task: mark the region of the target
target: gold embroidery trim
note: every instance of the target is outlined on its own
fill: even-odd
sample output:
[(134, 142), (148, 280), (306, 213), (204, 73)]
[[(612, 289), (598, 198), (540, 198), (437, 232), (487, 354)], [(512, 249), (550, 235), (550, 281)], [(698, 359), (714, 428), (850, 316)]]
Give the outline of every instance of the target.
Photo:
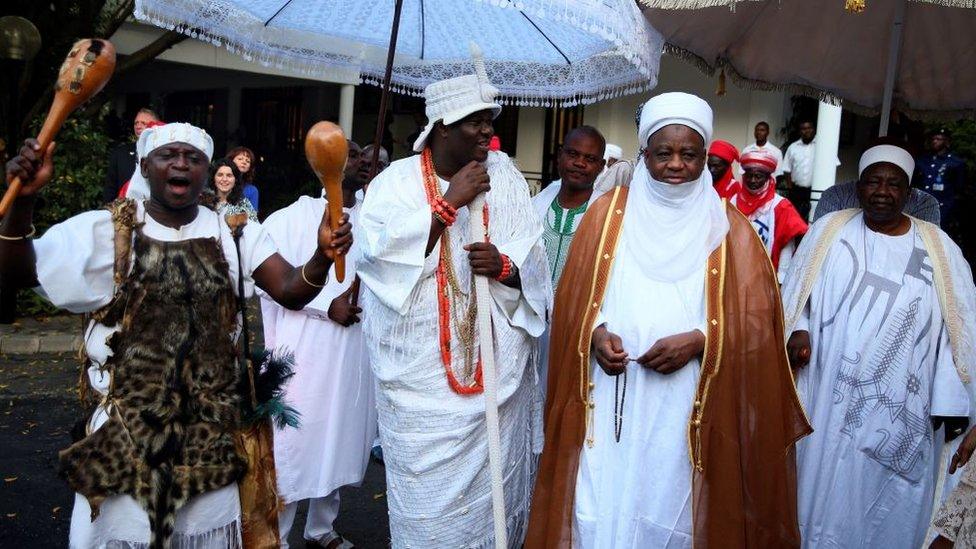
[(689, 454), (692, 465), (700, 472), (704, 470), (701, 453), (701, 422), (707, 402), (709, 388), (712, 378), (719, 373), (724, 340), (725, 320), (723, 297), (725, 279), (728, 235), (719, 247), (710, 254), (706, 264), (705, 290), (706, 294), (706, 317), (709, 321), (706, 326), (706, 341), (699, 382), (696, 394), (689, 426)]
[[(623, 211), (617, 207), (621, 187), (617, 186), (614, 190), (601, 233), (597, 254), (593, 265), (592, 280), (587, 300), (588, 304), (577, 344), (577, 351), (580, 362), (580, 397), (584, 407), (585, 419), (584, 431), (587, 445), (592, 447), (594, 443), (592, 428), (595, 404), (591, 399), (592, 387), (589, 370), (590, 366), (589, 361), (593, 324), (599, 311), (599, 304), (602, 300), (616, 253), (616, 244), (619, 237)], [(600, 276), (602, 263), (606, 263), (603, 280)]]
[(948, 260), (940, 238), (933, 224), (913, 218), (911, 220), (917, 225), (924, 244), (930, 257), (933, 269), (933, 278), (942, 314), (949, 336), (954, 365), (961, 380), (967, 385), (971, 380), (967, 366), (955, 350), (961, 337), (960, 331), (961, 327), (952, 279), (948, 269)]

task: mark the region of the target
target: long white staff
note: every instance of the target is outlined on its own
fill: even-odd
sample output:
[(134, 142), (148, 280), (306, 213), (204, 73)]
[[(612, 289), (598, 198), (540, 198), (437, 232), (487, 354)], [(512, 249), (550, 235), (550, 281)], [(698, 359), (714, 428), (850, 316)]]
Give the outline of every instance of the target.
[[(491, 491), (496, 549), (508, 549), (500, 437), (497, 396), (497, 372), (495, 368), (492, 321), (491, 315), (493, 307), (487, 277), (475, 275), (474, 280), (476, 296), (480, 355), (482, 360), (485, 409), (488, 443), (488, 454), (491, 479)], [(487, 230), (484, 221), (484, 211), (485, 197), (482, 193), (469, 204), (470, 220), (470, 242), (484, 242)]]

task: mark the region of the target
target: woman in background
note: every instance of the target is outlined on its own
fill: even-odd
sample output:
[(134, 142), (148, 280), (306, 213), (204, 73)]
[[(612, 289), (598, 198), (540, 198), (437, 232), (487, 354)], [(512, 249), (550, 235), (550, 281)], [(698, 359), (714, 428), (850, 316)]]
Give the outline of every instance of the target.
[(257, 188), (254, 184), (256, 157), (253, 151), (247, 147), (239, 146), (230, 150), (224, 158), (233, 161), (243, 177), (243, 196), (249, 201), (255, 212), (259, 209), (259, 193)]
[(249, 200), (243, 196), (243, 177), (235, 163), (226, 159), (220, 159), (212, 163), (208, 187), (213, 193), (215, 198), (214, 209), (217, 213), (222, 215), (245, 212), (250, 220), (257, 221), (257, 215)]

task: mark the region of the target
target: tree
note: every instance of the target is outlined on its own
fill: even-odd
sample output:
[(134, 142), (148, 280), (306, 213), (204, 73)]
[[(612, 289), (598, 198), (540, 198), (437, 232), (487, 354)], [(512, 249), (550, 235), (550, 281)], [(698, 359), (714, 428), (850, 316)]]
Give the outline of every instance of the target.
[[(37, 56), (26, 63), (8, 61), (0, 65), (0, 112), (4, 117), (0, 124), (10, 152), (16, 151), (20, 139), (45, 115), (53, 97), (53, 86), (65, 56), (75, 41), (82, 38), (110, 38), (132, 14), (135, 0), (3, 0), (5, 15), (17, 15), (27, 18), (38, 28), (42, 39), (42, 46)], [(70, 160), (71, 156), (62, 151), (56, 157), (63, 178), (54, 189), (45, 189), (45, 195), (57, 194), (58, 200), (51, 201), (47, 209), (41, 207), (40, 216), (52, 222), (97, 204), (102, 165), (89, 162), (78, 165)], [(104, 91), (69, 120), (59, 140), (63, 146), (77, 140), (76, 153), (105, 157), (108, 143), (100, 126), (102, 107), (111, 95), (111, 89)], [(170, 30), (150, 44), (117, 62), (115, 76), (125, 73), (153, 59), (187, 37)], [(0, 323), (12, 322), (16, 315), (16, 292), (0, 282)], [(30, 313), (39, 311), (31, 307), (25, 307)]]
[[(53, 84), (56, 80), (59, 68), (71, 46), (78, 39), (89, 37), (110, 38), (132, 14), (135, 0), (55, 0), (51, 1), (25, 0), (4, 0), (7, 14), (24, 16), (36, 25), (44, 42), (39, 54), (24, 67), (18, 83), (13, 86), (5, 86), (2, 93), (18, 95), (6, 98), (6, 105), (21, 105), (19, 112), (6, 114), (15, 117), (22, 136), (34, 119), (45, 114), (53, 95)], [(157, 40), (119, 61), (116, 70), (116, 76), (142, 65), (186, 38), (183, 34), (169, 30)], [(85, 112), (88, 116), (94, 114), (111, 94), (103, 92)]]

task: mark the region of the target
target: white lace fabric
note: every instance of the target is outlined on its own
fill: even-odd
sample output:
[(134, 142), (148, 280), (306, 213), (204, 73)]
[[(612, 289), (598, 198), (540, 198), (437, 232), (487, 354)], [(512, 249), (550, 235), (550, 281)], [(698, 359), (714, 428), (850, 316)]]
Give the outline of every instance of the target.
[[(405, 0), (401, 17), (392, 83), (397, 93), (419, 94), (428, 83), (474, 72), (467, 43), (476, 42), (484, 52), (489, 79), (501, 92), (504, 104), (538, 106), (583, 104), (652, 89), (656, 83), (664, 38), (648, 24), (632, 0)], [(383, 77), (391, 27), (393, 2), (376, 3), (352, 0), (136, 0), (136, 19), (222, 46), (244, 58), (313, 78), (333, 78), (356, 73), (367, 83), (379, 84)]]
[(965, 467), (962, 478), (954, 490), (950, 493), (937, 512), (932, 526), (937, 533), (955, 542), (955, 547), (976, 547), (976, 462), (970, 461)]

